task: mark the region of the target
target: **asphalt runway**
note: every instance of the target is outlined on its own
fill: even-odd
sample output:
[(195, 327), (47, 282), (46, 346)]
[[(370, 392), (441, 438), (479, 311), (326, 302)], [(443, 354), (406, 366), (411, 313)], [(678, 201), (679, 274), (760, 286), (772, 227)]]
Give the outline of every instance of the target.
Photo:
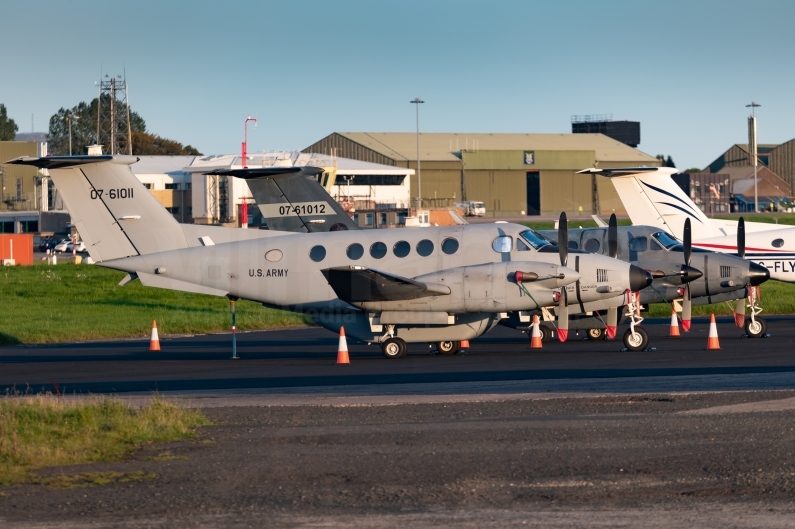
[(547, 343), (541, 351), (529, 349), (527, 335), (501, 326), (473, 342), (468, 352), (450, 357), (433, 354), (426, 344), (412, 344), (406, 358), (391, 361), (382, 357), (378, 346), (349, 341), (351, 365), (335, 366), (338, 336), (320, 328), (246, 333), (238, 334), (238, 360), (231, 359), (231, 335), (223, 334), (161, 339), (162, 352), (149, 353), (147, 340), (130, 340), (0, 348), (0, 392), (36, 392), (58, 390), (65, 393), (93, 393), (239, 391), (303, 391), (321, 387), (332, 393), (356, 392), (356, 388), (375, 388), (386, 393), (393, 387), (410, 388), (408, 392), (439, 391), (439, 387), (456, 388), (459, 393), (473, 392), (581, 391), (608, 392), (786, 389), (795, 389), (795, 316), (767, 317), (769, 338), (745, 339), (729, 317), (718, 320), (721, 351), (706, 351), (708, 326), (706, 318), (694, 320), (692, 331), (678, 338), (668, 338), (668, 323), (661, 321), (643, 323), (656, 350), (648, 352), (621, 352), (621, 341), (587, 341), (571, 333), (569, 343)]

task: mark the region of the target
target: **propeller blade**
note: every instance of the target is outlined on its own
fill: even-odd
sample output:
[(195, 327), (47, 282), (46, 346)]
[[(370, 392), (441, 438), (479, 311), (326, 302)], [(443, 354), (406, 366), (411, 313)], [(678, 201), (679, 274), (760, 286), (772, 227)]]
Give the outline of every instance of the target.
[(567, 217), (565, 212), (561, 212), (559, 220), (558, 235), (558, 243), (561, 266), (567, 266), (568, 248), (568, 230)]
[(606, 332), (608, 339), (614, 339), (616, 335), (618, 318), (618, 308), (613, 307), (608, 309), (607, 314), (606, 328)]
[(617, 257), (618, 244), (617, 227), (617, 218), (614, 212), (609, 219), (608, 232), (608, 253), (610, 257), (615, 258)]
[(692, 307), (690, 285), (688, 282), (685, 286), (685, 292), (683, 297), (682, 310), (682, 327), (685, 332), (689, 332), (691, 325), (691, 313)]
[(745, 227), (744, 218), (740, 217), (738, 225), (737, 234), (737, 244), (738, 254), (740, 258), (745, 258)]
[(692, 242), (691, 225), (690, 220), (688, 217), (685, 221), (683, 235), (683, 244), (685, 264), (689, 266), (691, 259), (691, 250)]
[(561, 290), (562, 293), (557, 310), (557, 315), (558, 319), (557, 326), (558, 338), (560, 342), (566, 342), (568, 337), (568, 311), (566, 291), (565, 286)]
[(745, 321), (745, 306), (746, 298), (744, 297), (737, 300), (734, 315), (735, 321), (735, 325), (739, 328), (743, 328)]

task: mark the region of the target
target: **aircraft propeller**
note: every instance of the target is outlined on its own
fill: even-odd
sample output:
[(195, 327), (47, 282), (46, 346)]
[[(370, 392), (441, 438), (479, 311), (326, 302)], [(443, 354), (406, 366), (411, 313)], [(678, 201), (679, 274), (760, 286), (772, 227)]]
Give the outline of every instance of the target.
[[(691, 315), (692, 307), (690, 283), (688, 281), (685, 285), (682, 307), (682, 326), (684, 331), (689, 332), (691, 325)], [(683, 238), (684, 261), (686, 266), (690, 268), (692, 245), (692, 236), (690, 219), (687, 218), (684, 225)]]
[[(608, 232), (608, 255), (613, 258), (617, 257), (618, 246), (617, 225), (617, 219), (614, 212), (609, 219)], [(610, 307), (607, 312), (606, 332), (608, 339), (615, 339), (618, 320), (618, 307)]]
[[(558, 337), (560, 342), (565, 342), (568, 337), (568, 315), (567, 294), (566, 285), (561, 288), (561, 295), (558, 303), (557, 314), (558, 321), (557, 326)], [(558, 231), (558, 247), (561, 266), (567, 266), (568, 252), (568, 230), (567, 217), (565, 212), (561, 212), (559, 220)]]
[[(737, 244), (738, 256), (741, 258), (745, 258), (745, 227), (744, 218), (740, 217), (737, 228)], [(745, 303), (746, 299), (745, 296), (737, 300), (735, 311), (735, 325), (740, 328), (744, 327), (745, 319)]]

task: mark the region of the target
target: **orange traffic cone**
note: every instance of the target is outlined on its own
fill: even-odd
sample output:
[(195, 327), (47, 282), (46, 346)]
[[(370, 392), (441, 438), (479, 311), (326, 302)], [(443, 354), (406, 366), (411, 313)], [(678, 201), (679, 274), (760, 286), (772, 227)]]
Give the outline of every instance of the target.
[(156, 320), (153, 320), (152, 327), (149, 351), (160, 351), (160, 345), (158, 333), (156, 324)]
[(531, 334), (531, 338), (530, 349), (542, 349), (542, 344), (539, 321), (538, 315), (534, 315)]
[(338, 353), (337, 357), (336, 364), (350, 364), (347, 343), (345, 335), (344, 327), (341, 327), (340, 332), (339, 340)]
[(709, 331), (708, 340), (707, 350), (719, 350), (720, 348), (715, 318), (714, 313), (711, 315)]
[(676, 336), (680, 336), (680, 330), (679, 330), (677, 314), (675, 310), (672, 310), (670, 329), (669, 336), (673, 337)]
[(470, 347), (470, 345), (469, 340), (463, 340), (461, 341), (460, 342), (460, 349), (463, 350)]

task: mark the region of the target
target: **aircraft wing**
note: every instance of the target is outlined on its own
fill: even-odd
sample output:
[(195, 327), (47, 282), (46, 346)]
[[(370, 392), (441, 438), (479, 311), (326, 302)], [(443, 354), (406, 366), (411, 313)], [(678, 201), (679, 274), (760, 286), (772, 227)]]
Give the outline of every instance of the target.
[(342, 301), (349, 302), (387, 301), (409, 300), (426, 297), (450, 294), (450, 288), (444, 285), (425, 283), (387, 273), (358, 266), (349, 266), (325, 269), (321, 271), (336, 294)]

